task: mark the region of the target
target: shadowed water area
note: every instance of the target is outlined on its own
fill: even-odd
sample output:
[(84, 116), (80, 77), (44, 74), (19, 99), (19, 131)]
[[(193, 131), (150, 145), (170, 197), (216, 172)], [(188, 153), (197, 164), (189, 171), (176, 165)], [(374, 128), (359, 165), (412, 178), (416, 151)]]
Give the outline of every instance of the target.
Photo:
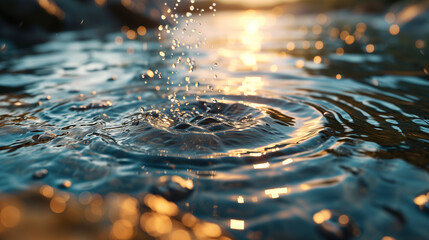
[[(113, 192), (135, 195), (153, 193), (176, 203), (180, 210), (219, 225), (237, 239), (381, 239), (387, 235), (397, 239), (425, 239), (429, 234), (429, 92), (427, 47), (424, 41), (429, 35), (403, 23), (399, 34), (393, 34), (384, 14), (357, 14), (346, 10), (329, 12), (325, 14), (291, 14), (278, 9), (274, 11), (228, 11), (195, 16), (196, 22), (180, 21), (177, 32), (194, 40), (178, 47), (176, 37), (168, 34), (158, 39), (159, 30), (148, 30), (146, 36), (130, 41), (120, 32), (95, 35), (90, 31), (65, 32), (52, 35), (48, 42), (22, 49), (12, 47), (0, 53), (0, 191), (11, 194), (42, 183), (76, 195), (87, 193), (104, 195)], [(181, 50), (173, 52), (171, 43)]]

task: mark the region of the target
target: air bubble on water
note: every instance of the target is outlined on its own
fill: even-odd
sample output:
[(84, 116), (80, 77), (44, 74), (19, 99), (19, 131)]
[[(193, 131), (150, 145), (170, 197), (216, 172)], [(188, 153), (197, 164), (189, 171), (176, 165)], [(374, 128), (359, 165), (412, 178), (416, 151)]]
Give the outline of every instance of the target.
[(60, 186), (62, 188), (69, 188), (73, 185), (72, 184), (70, 180), (66, 180), (62, 182)]
[(37, 171), (32, 175), (32, 178), (37, 180), (40, 179), (41, 179), (47, 176), (48, 174), (48, 170), (46, 169), (42, 169)]

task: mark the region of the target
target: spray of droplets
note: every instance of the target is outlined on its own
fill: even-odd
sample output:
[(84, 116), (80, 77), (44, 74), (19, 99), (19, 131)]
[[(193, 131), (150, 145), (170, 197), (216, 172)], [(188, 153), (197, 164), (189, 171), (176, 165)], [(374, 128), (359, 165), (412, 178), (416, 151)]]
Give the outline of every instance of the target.
[[(208, 9), (200, 8), (195, 4), (196, 0), (177, 0), (172, 7), (164, 2), (163, 13), (161, 16), (162, 24), (158, 26), (158, 32), (157, 36), (160, 43), (160, 48), (159, 55), (170, 67), (162, 73), (159, 69), (154, 71), (150, 70), (141, 77), (147, 77), (165, 81), (167, 88), (166, 90), (175, 89), (183, 89), (189, 93), (191, 88), (199, 88), (199, 81), (191, 82), (192, 74), (197, 68), (196, 58), (200, 54), (198, 50), (202, 44), (203, 46), (206, 40), (203, 34), (203, 30), (205, 26), (204, 22), (200, 22), (200, 17), (204, 14), (211, 13), (215, 17), (216, 5), (214, 1), (209, 4)], [(184, 94), (179, 100), (177, 96), (177, 91), (173, 91), (167, 96), (173, 105), (179, 106), (181, 101), (185, 100), (185, 105), (187, 98), (192, 97), (198, 99), (198, 95)]]

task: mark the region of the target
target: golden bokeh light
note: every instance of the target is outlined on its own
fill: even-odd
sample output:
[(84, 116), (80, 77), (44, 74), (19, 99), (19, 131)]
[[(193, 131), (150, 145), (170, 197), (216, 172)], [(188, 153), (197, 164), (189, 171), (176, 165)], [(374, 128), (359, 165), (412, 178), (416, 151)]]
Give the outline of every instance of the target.
[(50, 202), (50, 206), (51, 210), (55, 213), (61, 213), (65, 211), (66, 207), (66, 200), (62, 197), (58, 196), (53, 198), (52, 198)]
[(288, 42), (286, 46), (286, 49), (289, 51), (293, 51), (295, 48), (295, 43), (293, 42)]
[(16, 206), (10, 205), (1, 209), (0, 214), (0, 221), (2, 225), (8, 228), (10, 228), (14, 227), (20, 222), (21, 218), (21, 212)]
[(133, 226), (129, 221), (122, 219), (114, 222), (111, 231), (114, 237), (119, 240), (125, 240), (130, 238), (133, 236), (134, 230)]
[(210, 238), (218, 238), (220, 235), (221, 237), (222, 232), (221, 228), (216, 224), (212, 223), (203, 223), (199, 225), (204, 235)]
[(143, 36), (147, 33), (147, 31), (146, 27), (142, 26), (139, 26), (137, 29), (137, 31), (138, 35)]
[(296, 67), (299, 68), (304, 68), (305, 64), (304, 60), (297, 60), (296, 63)]
[(189, 227), (193, 227), (196, 223), (197, 222), (197, 218), (191, 214), (190, 213), (186, 213), (182, 218), (182, 222), (185, 226)]
[(236, 230), (244, 230), (245, 228), (245, 222), (244, 220), (230, 219), (230, 228)]
[(422, 194), (423, 195), (420, 195), (415, 198), (414, 199), (414, 203), (419, 206), (423, 206), (425, 204), (429, 201), (428, 197), (426, 195)]
[(320, 50), (324, 48), (324, 43), (323, 42), (319, 40), (320, 41), (316, 41), (315, 44), (315, 48), (318, 50)]
[(341, 74), (337, 74), (336, 77), (337, 81), (338, 80), (342, 79), (342, 75)]
[(339, 57), (340, 56), (344, 55), (345, 52), (343, 48), (338, 48), (336, 49), (336, 53)]
[(140, 221), (140, 227), (150, 235), (154, 237), (157, 237), (167, 233), (171, 232), (173, 228), (173, 224), (171, 220), (168, 216), (162, 214), (154, 213), (146, 213), (141, 216)]
[(360, 22), (356, 24), (356, 32), (362, 32), (362, 33), (366, 31), (367, 27), (365, 23), (361, 22)]
[(275, 198), (279, 198), (281, 194), (282, 195), (287, 194), (288, 192), (288, 188), (284, 187), (283, 188), (279, 188), (267, 189), (265, 190), (265, 194), (269, 196), (269, 197), (274, 199)]
[(340, 216), (338, 220), (338, 222), (342, 225), (347, 225), (349, 222), (349, 218), (348, 216), (343, 214), (343, 215)]
[(127, 31), (126, 35), (128, 39), (132, 40), (136, 39), (137, 35), (135, 31), (130, 29), (130, 30)]
[(330, 211), (325, 209), (318, 212), (313, 215), (313, 220), (316, 224), (320, 224), (330, 219), (332, 215)]
[(399, 34), (400, 30), (400, 29), (399, 25), (395, 24), (392, 24), (389, 28), (389, 32), (391, 35), (395, 35), (394, 36)]
[(47, 198), (52, 198), (54, 194), (54, 189), (51, 187), (47, 185), (43, 185), (40, 189), (40, 194)]
[(107, 0), (94, 0), (94, 1), (98, 6), (102, 6), (106, 4)]
[(170, 240), (190, 240), (192, 239), (190, 234), (186, 231), (181, 229), (177, 229), (172, 232), (169, 237)]
[(182, 188), (189, 189), (193, 189), (194, 185), (193, 186), (193, 181), (190, 179), (185, 179), (179, 176), (173, 176), (171, 180), (176, 183), (180, 185)]
[(153, 78), (155, 75), (153, 71), (151, 70), (147, 70), (146, 72), (147, 76), (150, 76), (148, 77)]
[(178, 207), (172, 202), (170, 202), (163, 198), (159, 196), (158, 196), (150, 194), (146, 195), (144, 199), (144, 203), (154, 211), (164, 215), (173, 216), (177, 215), (178, 211)]
[(315, 56), (313, 60), (314, 63), (316, 64), (320, 64), (322, 62), (322, 58), (319, 56)]
[(343, 30), (342, 32), (341, 30), (340, 36), (341, 40), (345, 41), (343, 40), (347, 39), (345, 38), (350, 35), (348, 31), (347, 30)]
[(373, 53), (375, 50), (375, 46), (373, 44), (369, 44), (365, 46), (367, 47), (365, 48), (367, 53)]
[(344, 40), (346, 44), (350, 45), (354, 43), (355, 41), (355, 37), (353, 35), (349, 35), (347, 36), (346, 36)]
[(420, 49), (424, 48), (426, 44), (424, 40), (416, 40), (415, 44), (416, 48)]

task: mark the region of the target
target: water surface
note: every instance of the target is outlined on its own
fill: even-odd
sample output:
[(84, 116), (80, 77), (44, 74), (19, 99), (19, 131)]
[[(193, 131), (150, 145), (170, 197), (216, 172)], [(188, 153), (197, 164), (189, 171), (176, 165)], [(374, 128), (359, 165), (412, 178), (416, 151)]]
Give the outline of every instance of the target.
[[(180, 209), (208, 221), (217, 223), (239, 239), (379, 239), (389, 236), (399, 239), (425, 239), (428, 235), (428, 203), (429, 111), (429, 94), (427, 48), (419, 46), (416, 41), (423, 38), (414, 32), (392, 36), (384, 17), (379, 15), (355, 15), (347, 11), (318, 15), (292, 15), (275, 12), (243, 11), (202, 15), (198, 20), (204, 27), (196, 42), (180, 49), (183, 62), (177, 61), (177, 55), (170, 57), (173, 36), (166, 34), (159, 44), (157, 31), (150, 31), (141, 40), (129, 41), (121, 32), (105, 34), (97, 38), (87, 32), (68, 32), (54, 35), (49, 42), (26, 49), (10, 49), (0, 54), (0, 190), (9, 193), (27, 189), (36, 184), (45, 184), (77, 194), (85, 192), (104, 194), (118, 192), (130, 194), (155, 193), (177, 203)], [(166, 176), (177, 176), (192, 180), (193, 188), (174, 191), (162, 183), (172, 179)], [(182, 22), (179, 28), (192, 37), (198, 34)], [(188, 57), (192, 72), (184, 67)]]

